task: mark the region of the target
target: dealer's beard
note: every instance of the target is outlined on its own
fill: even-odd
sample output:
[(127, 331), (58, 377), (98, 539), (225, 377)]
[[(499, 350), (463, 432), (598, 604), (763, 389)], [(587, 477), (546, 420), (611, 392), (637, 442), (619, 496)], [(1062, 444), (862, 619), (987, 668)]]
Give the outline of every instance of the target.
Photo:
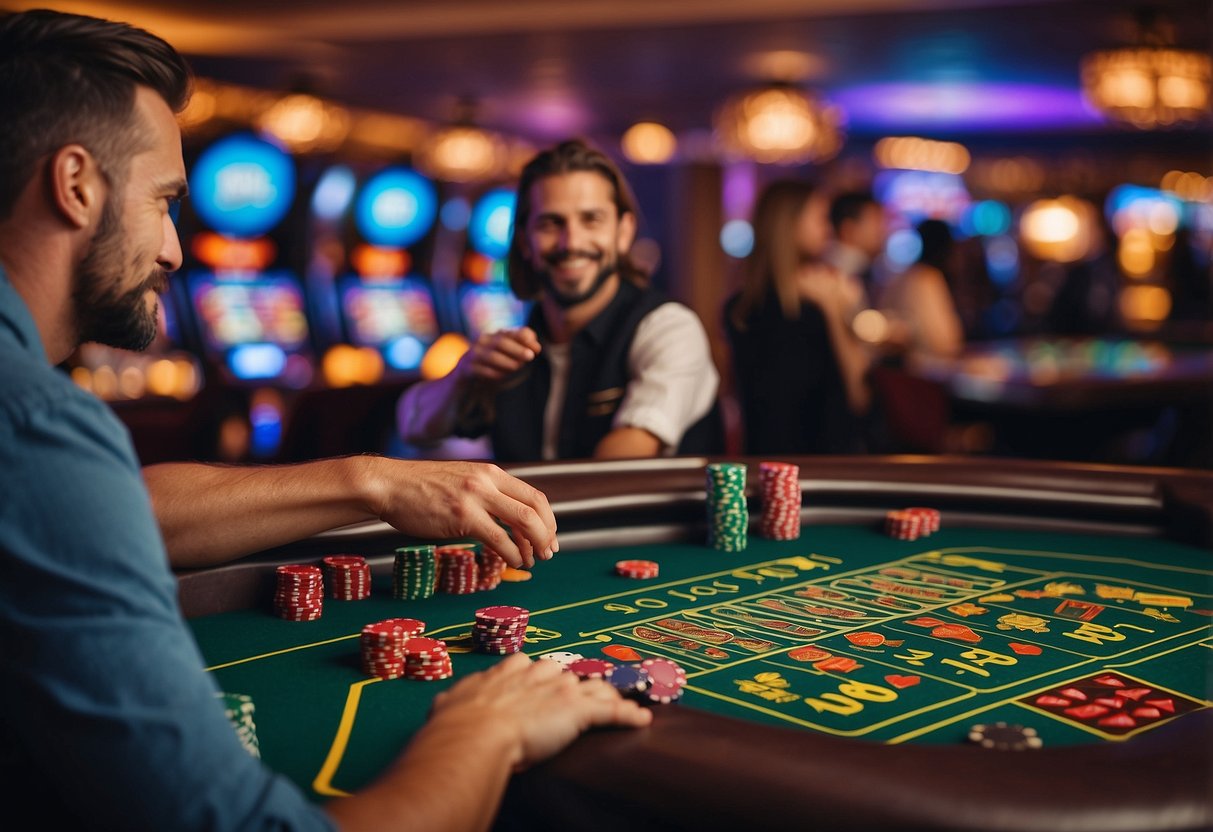
[[(549, 267), (535, 271), (548, 296), (559, 306), (566, 309), (576, 306), (593, 298), (602, 288), (610, 277), (617, 272), (618, 266), (616, 257), (606, 261), (605, 255), (597, 255), (579, 251), (571, 251), (557, 253), (544, 259)], [(602, 259), (602, 264), (590, 287), (583, 292), (571, 295), (563, 292), (556, 286), (551, 273), (552, 268), (564, 260), (574, 256), (595, 259)]]
[(158, 325), (158, 302), (148, 309), (144, 297), (149, 288), (161, 293), (167, 288), (168, 274), (158, 266), (140, 285), (120, 294), (116, 288), (118, 278), (122, 273), (126, 254), (118, 214), (113, 200), (107, 200), (98, 229), (90, 244), (89, 250), (76, 269), (72, 301), (79, 343), (95, 342), (116, 348), (139, 351), (145, 350), (156, 337)]

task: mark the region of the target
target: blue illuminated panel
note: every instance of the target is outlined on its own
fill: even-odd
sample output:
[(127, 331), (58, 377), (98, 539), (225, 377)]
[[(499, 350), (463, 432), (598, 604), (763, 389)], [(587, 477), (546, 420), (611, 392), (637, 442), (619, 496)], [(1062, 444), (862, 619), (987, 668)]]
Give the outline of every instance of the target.
[(233, 237), (252, 238), (265, 234), (280, 222), (288, 212), (295, 194), (295, 170), (291, 157), (277, 146), (250, 134), (237, 134), (218, 141), (205, 150), (194, 164), (189, 176), (190, 200), (201, 220), (213, 230)]
[(437, 213), (437, 192), (431, 181), (415, 171), (405, 168), (390, 168), (379, 173), (366, 183), (357, 199), (355, 214), (358, 230), (366, 240), (375, 245), (396, 248), (406, 248), (424, 237), (434, 224)]

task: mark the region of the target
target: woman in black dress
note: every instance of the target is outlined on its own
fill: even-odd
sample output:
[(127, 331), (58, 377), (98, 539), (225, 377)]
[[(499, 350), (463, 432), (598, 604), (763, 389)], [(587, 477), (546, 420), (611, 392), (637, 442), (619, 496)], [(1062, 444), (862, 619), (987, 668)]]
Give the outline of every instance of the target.
[(853, 453), (864, 450), (864, 423), (871, 397), (866, 378), (872, 359), (869, 349), (851, 330), (851, 319), (864, 306), (862, 292), (847, 276), (823, 260), (830, 237), (828, 197), (803, 181), (784, 180), (770, 184), (759, 197), (754, 216), (754, 248), (743, 264), (742, 287), (725, 304), (724, 325), (732, 349), (735, 387), (741, 404), (746, 454)]

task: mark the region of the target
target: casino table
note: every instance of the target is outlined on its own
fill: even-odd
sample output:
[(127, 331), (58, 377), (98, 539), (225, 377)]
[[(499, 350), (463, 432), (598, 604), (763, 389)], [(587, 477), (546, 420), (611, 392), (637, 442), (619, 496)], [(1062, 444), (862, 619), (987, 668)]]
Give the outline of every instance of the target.
[[(983, 421), (993, 428), (998, 449), (1015, 456), (1083, 461), (1146, 462), (1211, 466), (1208, 425), (1213, 415), (1213, 345), (1139, 338), (1035, 336), (970, 343), (956, 359), (929, 359), (908, 374), (937, 387), (948, 399), (953, 420), (964, 423)], [(1204, 458), (1195, 464), (1189, 455), (1196, 444)]]
[[(376, 522), (347, 527), (217, 568), (179, 573), (181, 603), (221, 690), (251, 696), (262, 758), (320, 802), (359, 789), (385, 767), (423, 721), (433, 695), (452, 682), (369, 679), (358, 666), (361, 625), (389, 617), (418, 617), (451, 647), (456, 679), (498, 660), (469, 650), (474, 609), (495, 603), (531, 610), (525, 652), (571, 651), (600, 658), (626, 646), (642, 656), (672, 658), (690, 677), (681, 702), (656, 706), (651, 728), (591, 730), (558, 756), (512, 778), (497, 824), (499, 829), (720, 829), (770, 823), (780, 828), (850, 830), (1213, 830), (1213, 481), (1205, 472), (1006, 460), (910, 456), (784, 458), (800, 466), (802, 531), (797, 541), (771, 541), (758, 536), (758, 458), (730, 458), (748, 464), (751, 529), (745, 551), (722, 553), (706, 547), (705, 458), (538, 464), (509, 469), (547, 493), (558, 518), (562, 551), (523, 579), (488, 592), (406, 601), (390, 597), (393, 548), (413, 541)], [(317, 622), (284, 622), (271, 613), (275, 567), (337, 553), (366, 555), (376, 576), (370, 599), (329, 601)], [(897, 540), (883, 533), (887, 510), (925, 505), (941, 510), (941, 531), (917, 540)], [(971, 727), (1000, 721), (1034, 728), (1044, 747), (1025, 750), (990, 750), (968, 740)], [(628, 557), (658, 561), (660, 576), (638, 581), (614, 575), (614, 562)]]

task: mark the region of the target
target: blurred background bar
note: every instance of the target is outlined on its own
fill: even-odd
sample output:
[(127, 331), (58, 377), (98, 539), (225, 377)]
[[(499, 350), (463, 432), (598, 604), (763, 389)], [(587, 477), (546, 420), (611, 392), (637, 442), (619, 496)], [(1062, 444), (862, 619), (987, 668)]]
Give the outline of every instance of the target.
[[(88, 345), (64, 367), (78, 383), (113, 403), (146, 463), (174, 459), (285, 461), (342, 453), (416, 454), (393, 438), (394, 403), (407, 384), (447, 372), (479, 332), (520, 322), (528, 310), (509, 291), (504, 272), (518, 170), (535, 150), (569, 136), (585, 136), (620, 161), (643, 209), (634, 258), (652, 269), (657, 285), (695, 310), (708, 328), (728, 403), (735, 389), (720, 314), (752, 242), (751, 210), (765, 183), (788, 177), (809, 179), (835, 192), (870, 188), (885, 211), (889, 234), (871, 278), (873, 298), (922, 251), (919, 222), (945, 221), (958, 247), (951, 286), (966, 334), (959, 359), (881, 367), (876, 378), (889, 414), (888, 449), (1213, 468), (1213, 118), (1210, 114), (1210, 4), (1205, 0), (1144, 3), (1113, 0), (800, 0), (389, 0), (0, 2), (0, 9), (48, 7), (125, 20), (164, 36), (188, 56), (198, 76), (194, 99), (182, 118), (192, 194), (177, 218), (187, 261), (164, 300), (162, 334), (149, 352), (138, 355)], [(857, 333), (878, 343), (891, 322), (878, 303), (855, 319)], [(446, 456), (484, 456), (482, 444), (444, 448)], [(741, 448), (734, 406), (729, 449)]]

